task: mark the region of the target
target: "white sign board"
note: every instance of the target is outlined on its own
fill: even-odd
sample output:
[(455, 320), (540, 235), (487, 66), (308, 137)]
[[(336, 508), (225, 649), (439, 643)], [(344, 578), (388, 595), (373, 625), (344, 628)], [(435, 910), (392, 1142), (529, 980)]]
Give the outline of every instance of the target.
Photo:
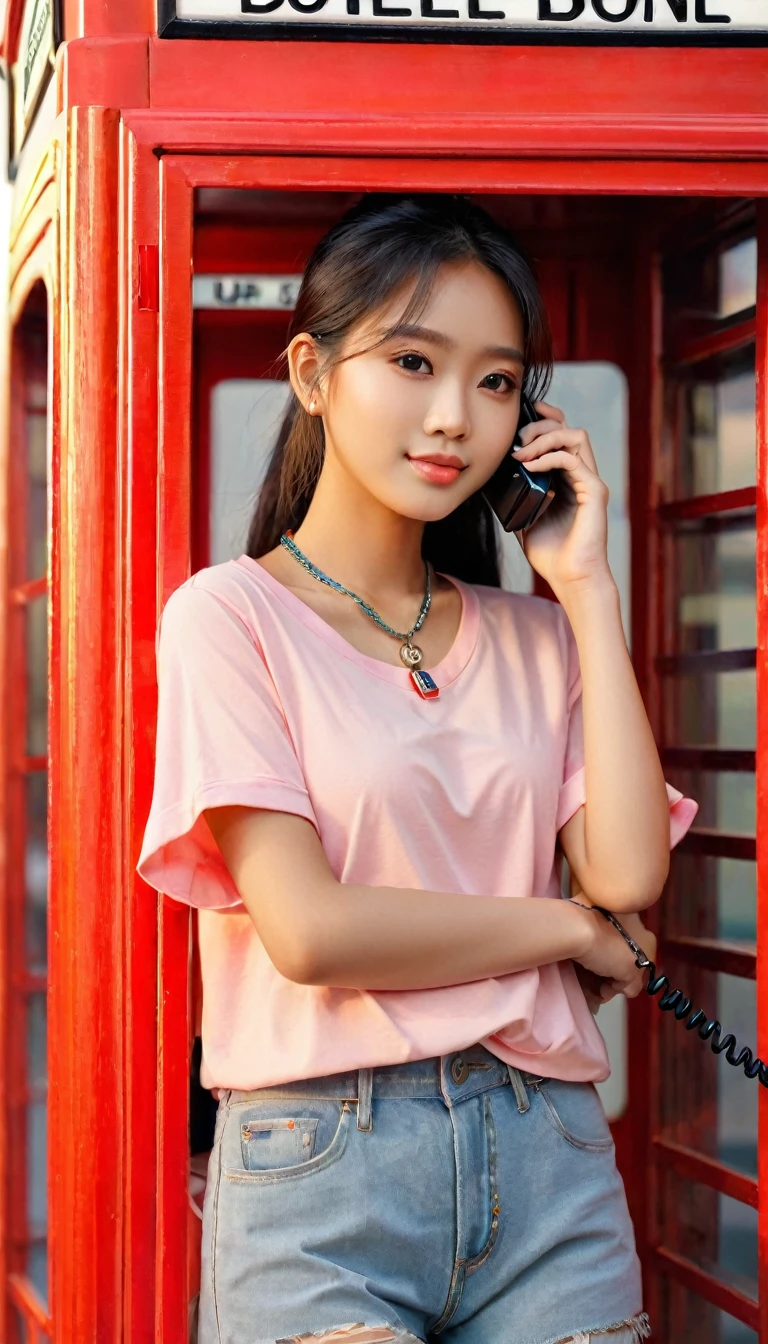
[(723, 41), (768, 40), (768, 0), (159, 0), (159, 30), (162, 36), (229, 33), (236, 27), (244, 36), (257, 35), (261, 25), (274, 29), (289, 25), (296, 29), (344, 25), (344, 36), (361, 35), (361, 28), (400, 29), (405, 39), (409, 30), (418, 28), (419, 36), (458, 29), (482, 32), (491, 29), (510, 38), (525, 40), (565, 36), (597, 39), (701, 42), (702, 38)]
[(254, 274), (226, 275), (198, 274), (193, 277), (193, 309), (290, 311), (294, 309), (301, 281), (301, 275), (260, 275)]

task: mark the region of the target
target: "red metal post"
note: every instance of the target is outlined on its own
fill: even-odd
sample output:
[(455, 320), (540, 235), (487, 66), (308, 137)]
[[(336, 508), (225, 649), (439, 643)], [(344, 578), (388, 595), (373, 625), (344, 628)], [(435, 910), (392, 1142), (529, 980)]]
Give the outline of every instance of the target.
[(49, 1155), (53, 1319), (56, 1341), (92, 1340), (112, 1344), (122, 1341), (124, 1200), (123, 1157), (127, 1141), (124, 1099), (126, 985), (123, 977), (126, 899), (121, 802), (123, 783), (123, 702), (121, 668), (124, 615), (120, 539), (123, 521), (118, 430), (119, 303), (118, 299), (119, 115), (111, 110), (80, 108), (69, 113), (62, 184), (60, 267), (61, 303), (59, 327), (62, 396), (56, 409), (57, 471), (54, 487), (52, 586), (51, 784), (54, 803), (51, 836), (50, 1056), (56, 1065), (50, 1099), (49, 1132), (57, 1136)]
[(149, 150), (138, 147), (125, 125), (121, 129), (122, 186), (120, 296), (120, 486), (125, 502), (121, 543), (124, 550), (124, 683), (125, 713), (122, 731), (123, 793), (122, 803), (123, 865), (126, 908), (125, 1031), (125, 1150), (123, 1197), (125, 1219), (123, 1329), (124, 1341), (139, 1344), (154, 1339), (156, 1203), (157, 1199), (157, 1018), (158, 898), (135, 873), (152, 788), (156, 705), (155, 639), (157, 616), (157, 519), (158, 313), (139, 303), (139, 247), (158, 245), (158, 158)]

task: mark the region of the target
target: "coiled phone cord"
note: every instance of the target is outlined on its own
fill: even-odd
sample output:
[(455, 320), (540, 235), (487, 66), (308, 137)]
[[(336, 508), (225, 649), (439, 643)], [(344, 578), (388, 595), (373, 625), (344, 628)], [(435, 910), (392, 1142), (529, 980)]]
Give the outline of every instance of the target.
[[(655, 965), (612, 913), (603, 907), (581, 907), (595, 910), (611, 923), (634, 953), (636, 968), (650, 972), (645, 991), (652, 997), (666, 990), (656, 1002), (661, 1011), (672, 1012), (677, 1020), (683, 1022), (687, 1031), (697, 1030), (702, 1041), (708, 1041), (713, 1052), (717, 1055), (724, 1053), (728, 1063), (735, 1067), (742, 1067), (746, 1076), (751, 1079), (758, 1078), (763, 1086), (768, 1087), (768, 1066), (746, 1046), (739, 1049), (735, 1038), (731, 1032), (723, 1036), (721, 1023), (715, 1019), (709, 1020), (703, 1010), (699, 1008), (692, 1012), (692, 1001), (683, 994), (681, 990), (671, 988), (669, 978), (662, 974), (658, 976)], [(582, 905), (577, 900), (572, 903)]]

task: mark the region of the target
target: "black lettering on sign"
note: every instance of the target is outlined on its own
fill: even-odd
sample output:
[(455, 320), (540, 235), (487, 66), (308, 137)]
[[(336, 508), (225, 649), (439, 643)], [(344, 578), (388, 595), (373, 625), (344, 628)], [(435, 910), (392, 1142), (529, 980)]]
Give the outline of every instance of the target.
[(717, 14), (708, 14), (707, 7), (708, 0), (695, 0), (695, 18), (696, 22), (701, 24), (716, 23), (731, 23), (731, 18), (729, 15)]
[(468, 17), (471, 19), (479, 19), (502, 20), (506, 19), (506, 12), (502, 10), (483, 10), (480, 5), (480, 0), (468, 0)]
[(552, 11), (553, 0), (539, 0), (538, 17), (540, 21), (572, 21), (580, 17), (584, 12), (586, 0), (565, 0), (571, 7), (566, 11)]
[(295, 10), (301, 13), (313, 13), (317, 12), (323, 8), (328, 0), (289, 0), (290, 6)]
[(439, 19), (452, 18), (457, 19), (460, 18), (458, 10), (438, 9), (434, 8), (434, 0), (421, 0), (420, 11), (421, 9), (421, 17)]
[(373, 0), (373, 15), (376, 17), (413, 17), (412, 10), (408, 8), (396, 6), (385, 6), (382, 0)]
[(283, 0), (266, 0), (262, 3), (257, 2), (257, 0), (241, 0), (241, 13), (245, 14), (252, 13), (265, 13), (277, 10), (283, 2)]
[(352, 16), (356, 16), (360, 14), (360, 0), (346, 0), (346, 6), (348, 15)]
[[(688, 14), (688, 0), (665, 0), (671, 10), (674, 17), (678, 23), (683, 23), (687, 22)], [(657, 2), (662, 4), (662, 0), (645, 0), (644, 20), (647, 24), (653, 22), (655, 15), (655, 6)]]
[(241, 302), (259, 298), (261, 294), (261, 287), (254, 282), (242, 282), (232, 281), (229, 289), (226, 289), (223, 281), (219, 280), (214, 283), (214, 297), (219, 303), (232, 305), (236, 305)]
[(624, 8), (623, 12), (617, 14), (611, 12), (606, 9), (606, 0), (592, 0), (593, 8), (598, 16), (611, 23), (620, 23), (625, 21), (634, 14), (638, 0), (624, 0)]

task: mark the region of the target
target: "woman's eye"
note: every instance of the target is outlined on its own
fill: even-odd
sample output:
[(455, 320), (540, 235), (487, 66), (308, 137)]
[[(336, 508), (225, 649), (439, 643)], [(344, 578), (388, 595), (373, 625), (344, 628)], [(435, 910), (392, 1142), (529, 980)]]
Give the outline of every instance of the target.
[(508, 390), (513, 390), (515, 385), (511, 377), (502, 373), (494, 373), (487, 376), (484, 380), (484, 385), (493, 391)]
[(429, 371), (431, 367), (428, 360), (423, 356), (415, 353), (409, 353), (398, 357), (397, 362), (399, 366), (409, 372), (420, 372)]

